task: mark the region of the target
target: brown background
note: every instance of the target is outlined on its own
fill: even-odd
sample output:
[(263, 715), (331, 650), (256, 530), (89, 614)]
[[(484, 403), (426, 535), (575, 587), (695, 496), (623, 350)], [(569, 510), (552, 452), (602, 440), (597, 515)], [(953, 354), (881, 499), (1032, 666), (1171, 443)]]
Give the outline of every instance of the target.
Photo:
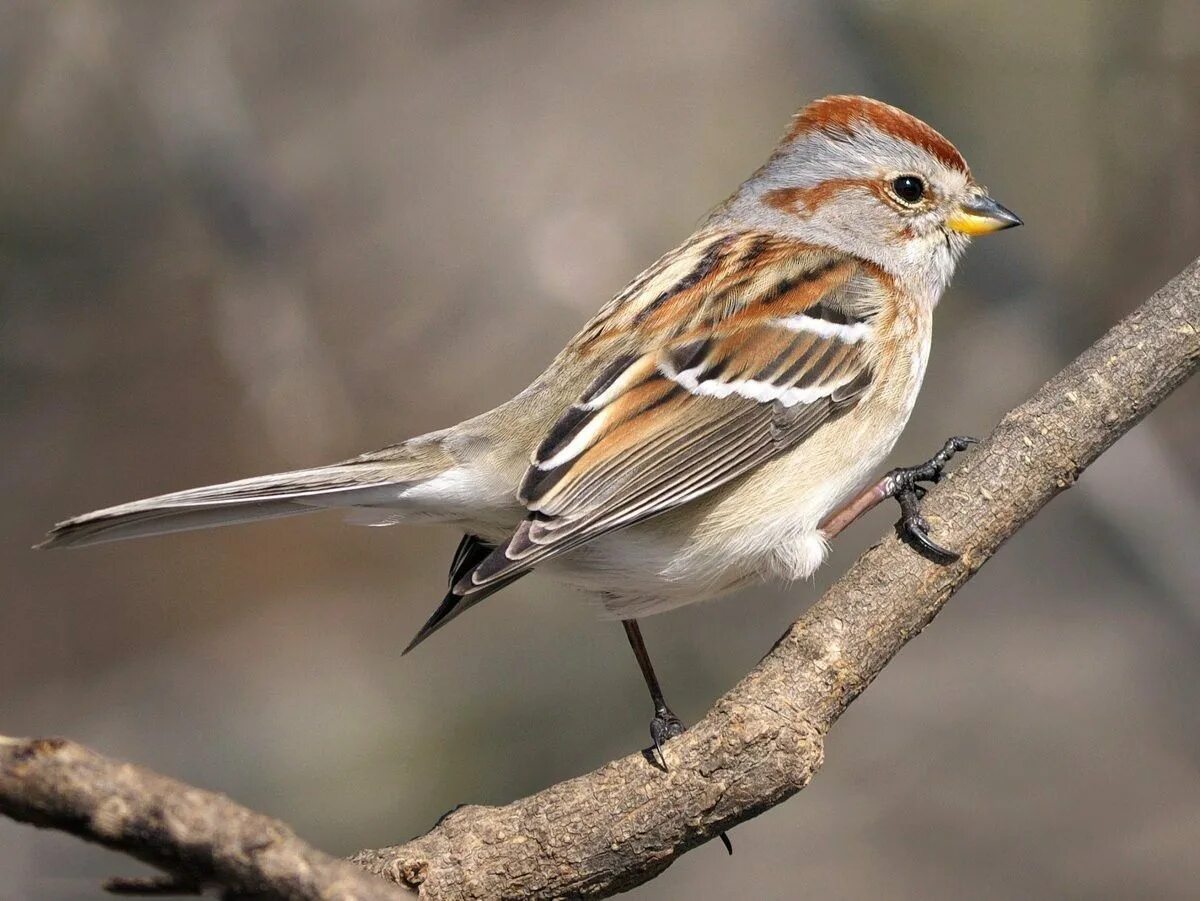
[[(942, 308), (927, 385), (895, 461), (915, 463), (953, 432), (986, 433), (997, 418), (1200, 251), (1200, 13), (1190, 0), (967, 3), (867, 0), (839, 3), (29, 2), (0, 6), (0, 405), (0, 732), (69, 735), (277, 814), (331, 852), (407, 838), (458, 802), (500, 803), (644, 745), (648, 703), (620, 630), (551, 584), (530, 580), (488, 602), (403, 660), (397, 654), (439, 599), (455, 537), (444, 529), (351, 529), (331, 515), (56, 554), (27, 550), (54, 519), (173, 488), (333, 460), (462, 419), (518, 391), (595, 308), (689, 229), (763, 159), (796, 107), (825, 92), (867, 92), (911, 109), (956, 140), (983, 181), (1028, 224), (975, 246)], [(831, 736), (826, 766), (804, 795), (734, 831), (735, 858), (706, 846), (633, 895), (640, 898), (1193, 898), (1200, 875), (1200, 453), (1200, 386), (1188, 385), (1014, 541), (860, 700)], [(646, 636), (678, 713), (692, 720), (740, 676), (830, 579), (895, 517), (890, 508), (847, 534), (815, 584), (762, 590), (648, 620)], [(98, 877), (136, 866), (67, 838), (0, 822), (0, 898), (93, 898)]]

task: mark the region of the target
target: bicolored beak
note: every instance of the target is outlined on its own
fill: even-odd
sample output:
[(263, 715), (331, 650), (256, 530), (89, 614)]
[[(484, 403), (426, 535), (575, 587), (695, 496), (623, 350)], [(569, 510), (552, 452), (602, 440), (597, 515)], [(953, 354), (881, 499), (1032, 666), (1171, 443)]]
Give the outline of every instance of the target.
[(979, 195), (970, 198), (962, 203), (948, 218), (947, 224), (950, 229), (969, 236), (977, 236), (1024, 224), (1020, 218), (987, 195)]

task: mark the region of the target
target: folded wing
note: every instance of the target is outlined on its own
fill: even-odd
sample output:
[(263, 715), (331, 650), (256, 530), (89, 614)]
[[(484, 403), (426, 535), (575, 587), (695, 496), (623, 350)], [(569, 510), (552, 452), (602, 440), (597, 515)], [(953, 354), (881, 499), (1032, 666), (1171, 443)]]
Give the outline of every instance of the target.
[(803, 310), (750, 311), (647, 352), (619, 358), (561, 417), (538, 449), (521, 487), (520, 497), (530, 512), (507, 543), (501, 545), (454, 586), (455, 593), (467, 595), (512, 577), (596, 537), (686, 504), (797, 446), (823, 424), (854, 405), (871, 384), (870, 320), (853, 319), (812, 297)]

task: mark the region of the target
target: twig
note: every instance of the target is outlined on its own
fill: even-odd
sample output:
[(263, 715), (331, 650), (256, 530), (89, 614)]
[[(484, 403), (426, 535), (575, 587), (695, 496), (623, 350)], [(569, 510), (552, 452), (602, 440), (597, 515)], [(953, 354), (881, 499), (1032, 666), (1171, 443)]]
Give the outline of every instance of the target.
[[(75, 743), (59, 739), (16, 739), (0, 737), (0, 811), (12, 818), (40, 827), (53, 827), (128, 854), (167, 872), (173, 878), (158, 882), (159, 893), (172, 884), (181, 893), (194, 893), (198, 886), (221, 887), (226, 898), (321, 899), (344, 901), (378, 901), (413, 897), (410, 891), (367, 874), (361, 869), (310, 847), (281, 822), (243, 808), (222, 795), (195, 788), (136, 766), (105, 757)], [(118, 890), (135, 884), (117, 879)], [(142, 882), (143, 894), (151, 884)]]
[[(671, 767), (666, 773), (634, 754), (501, 808), (465, 806), (444, 817), (429, 833), (407, 844), (357, 853), (352, 859), (367, 870), (435, 899), (606, 897), (651, 879), (687, 850), (779, 803), (804, 787), (822, 763), (826, 731), (905, 643), (921, 631), (954, 593), (1033, 515), (1200, 366), (1200, 266), (1196, 261), (1000, 423), (994, 432), (943, 484), (929, 491), (922, 509), (940, 543), (963, 553), (951, 566), (927, 561), (891, 535), (871, 549), (783, 636), (770, 653), (691, 730), (664, 748)], [(229, 800), (105, 758), (71, 743), (0, 742), (0, 812), (39, 825), (61, 828), (130, 853), (181, 878), (271, 898), (393, 898), (398, 889), (307, 847), (281, 824), (241, 808)]]

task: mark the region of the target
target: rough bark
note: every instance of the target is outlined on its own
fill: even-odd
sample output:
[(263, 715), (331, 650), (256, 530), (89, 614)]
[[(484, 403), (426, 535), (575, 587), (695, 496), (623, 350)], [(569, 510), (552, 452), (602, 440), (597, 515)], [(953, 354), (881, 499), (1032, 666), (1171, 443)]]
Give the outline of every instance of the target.
[(136, 766), (103, 756), (83, 746), (61, 739), (15, 739), (0, 737), (0, 813), (36, 826), (60, 829), (119, 851), (123, 851), (170, 874), (155, 893), (146, 881), (119, 881), (130, 893), (193, 894), (203, 887), (221, 887), (227, 897), (246, 897), (377, 901), (412, 897), (412, 892), (374, 877), (352, 864), (310, 847), (279, 821), (244, 808), (222, 795), (195, 788)]
[[(766, 657), (692, 729), (666, 746), (667, 773), (635, 754), (502, 807), (465, 806), (444, 817), (429, 833), (409, 843), (355, 854), (353, 862), (385, 879), (352, 884), (352, 871), (300, 843), (284, 826), (239, 808), (230, 801), (100, 757), (76, 745), (32, 742), (0, 744), (0, 811), (38, 825), (56, 826), (128, 851), (173, 873), (278, 898), (384, 897), (398, 883), (433, 899), (606, 897), (651, 879), (686, 851), (791, 796), (805, 786), (822, 763), (826, 731), (905, 643), (925, 627), (954, 593), (1033, 515), (1200, 366), (1200, 264), (1197, 260), (1001, 422), (989, 438), (923, 501), (936, 541), (963, 553), (960, 560), (947, 566), (925, 559), (892, 535), (870, 549), (779, 641)], [(130, 824), (114, 832), (111, 822)]]

